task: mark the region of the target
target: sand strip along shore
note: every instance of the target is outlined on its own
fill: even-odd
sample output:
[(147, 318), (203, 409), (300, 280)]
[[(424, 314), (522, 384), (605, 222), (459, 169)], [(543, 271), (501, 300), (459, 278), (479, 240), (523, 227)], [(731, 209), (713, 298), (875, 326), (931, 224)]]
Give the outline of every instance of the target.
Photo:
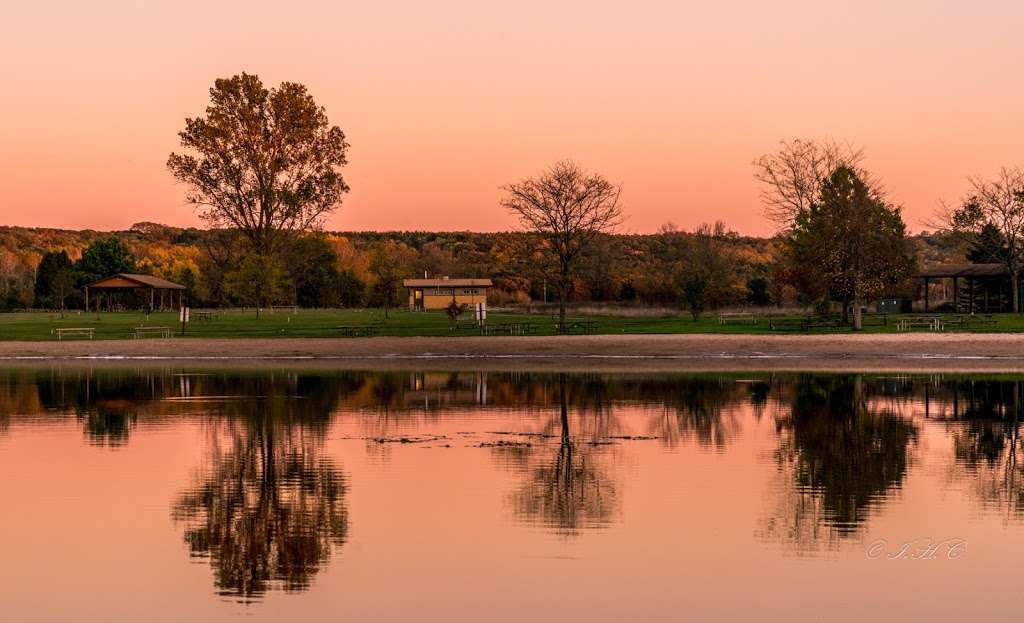
[(716, 334), (563, 336), (547, 337), (429, 337), (214, 339), (186, 338), (94, 341), (0, 342), (0, 366), (64, 363), (174, 364), (237, 367), (295, 365), (314, 367), (381, 369), (539, 369), (621, 371), (815, 370), (827, 371), (937, 371), (1024, 372), (1024, 334), (921, 333), (870, 335), (720, 335)]

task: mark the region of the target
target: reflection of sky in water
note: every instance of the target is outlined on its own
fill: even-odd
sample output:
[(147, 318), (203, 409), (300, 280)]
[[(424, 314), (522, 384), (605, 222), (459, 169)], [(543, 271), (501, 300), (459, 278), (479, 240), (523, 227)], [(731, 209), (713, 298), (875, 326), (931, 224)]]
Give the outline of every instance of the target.
[[(698, 616), (742, 616), (768, 606), (781, 617), (801, 599), (829, 609), (849, 597), (816, 584), (823, 571), (878, 589), (878, 601), (837, 615), (852, 620), (885, 604), (899, 611), (896, 583), (919, 582), (920, 594), (1000, 586), (1024, 544), (1024, 475), (1017, 459), (1022, 380), (1003, 377), (836, 375), (603, 375), (506, 373), (224, 372), (185, 373), (160, 369), (88, 371), (73, 368), (0, 372), (0, 486), (9, 512), (0, 517), (0, 541), (6, 560), (0, 579), (14, 597), (0, 605), (54, 620), (76, 611), (86, 620), (146, 614), (155, 620), (229, 615), (232, 602), (250, 603), (247, 614), (270, 617), (283, 606), (308, 615), (471, 618), (472, 606), (489, 607), (507, 590), (516, 590), (520, 614), (560, 596), (589, 618), (616, 620), (616, 613), (675, 621), (691, 607)], [(955, 561), (904, 561), (901, 572), (865, 555), (866, 542), (964, 538), (967, 554)], [(726, 597), (744, 580), (748, 606)], [(137, 587), (130, 597), (109, 601), (121, 585)], [(796, 590), (811, 583), (813, 596)]]

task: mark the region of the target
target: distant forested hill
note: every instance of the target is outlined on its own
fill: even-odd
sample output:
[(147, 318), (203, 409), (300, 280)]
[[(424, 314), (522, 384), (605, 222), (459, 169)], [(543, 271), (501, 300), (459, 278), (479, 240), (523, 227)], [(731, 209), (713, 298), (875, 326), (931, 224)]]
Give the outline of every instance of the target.
[[(342, 304), (373, 304), (374, 278), (369, 269), (370, 255), (380, 248), (395, 256), (406, 275), (493, 277), (496, 283), (495, 304), (520, 303), (542, 299), (545, 289), (545, 271), (532, 250), (530, 238), (521, 233), (433, 232), (324, 232), (318, 236), (329, 249), (330, 260), (345, 277)], [(153, 223), (139, 223), (125, 231), (104, 232), (15, 227), (0, 227), (0, 308), (32, 308), (35, 270), (44, 252), (65, 250), (74, 261), (91, 242), (114, 235), (126, 243), (135, 257), (140, 271), (177, 281), (192, 279), (198, 301), (211, 304), (230, 304), (229, 296), (219, 287), (235, 255), (217, 253), (218, 237), (207, 230), (174, 227)], [(584, 275), (574, 283), (573, 299), (587, 301), (674, 306), (680, 302), (682, 278), (696, 261), (694, 233), (666, 231), (650, 235), (628, 234), (601, 237), (588, 251)], [(742, 304), (750, 297), (751, 280), (762, 280), (775, 301), (789, 296), (776, 278), (777, 245), (774, 240), (729, 234), (719, 242), (727, 261), (717, 268), (714, 305)], [(942, 234), (923, 234), (912, 237), (921, 264), (964, 261), (964, 249), (953, 237)], [(297, 284), (311, 265), (299, 258), (289, 263), (293, 268), (291, 277)]]

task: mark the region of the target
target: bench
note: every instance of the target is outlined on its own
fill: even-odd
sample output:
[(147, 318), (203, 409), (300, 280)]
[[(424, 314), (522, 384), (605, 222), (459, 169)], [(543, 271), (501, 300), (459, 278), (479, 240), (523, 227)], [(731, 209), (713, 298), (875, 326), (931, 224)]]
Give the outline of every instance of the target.
[(156, 326), (150, 326), (146, 327), (135, 327), (131, 336), (135, 339), (140, 339), (148, 337), (154, 337), (167, 338), (171, 337), (172, 330), (168, 327)]
[(342, 325), (334, 328), (339, 334), (339, 335), (347, 337), (371, 337), (377, 335), (377, 328), (370, 326)]
[(723, 312), (718, 314), (718, 323), (721, 325), (731, 323), (743, 323), (756, 324), (760, 318), (756, 314), (749, 312)]
[(94, 338), (94, 328), (90, 327), (73, 327), (71, 328), (56, 328), (51, 331), (57, 338), (60, 341), (67, 337), (78, 336), (85, 337), (87, 336), (90, 340)]

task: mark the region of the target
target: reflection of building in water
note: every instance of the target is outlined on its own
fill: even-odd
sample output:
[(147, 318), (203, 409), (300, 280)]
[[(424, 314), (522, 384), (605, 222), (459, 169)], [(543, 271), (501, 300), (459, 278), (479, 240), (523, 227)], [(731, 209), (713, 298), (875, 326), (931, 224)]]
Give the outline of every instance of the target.
[(419, 407), (428, 410), (456, 406), (480, 406), (488, 404), (487, 383), (487, 373), (415, 373), (411, 375), (409, 388), (403, 394), (403, 405), (410, 408)]

